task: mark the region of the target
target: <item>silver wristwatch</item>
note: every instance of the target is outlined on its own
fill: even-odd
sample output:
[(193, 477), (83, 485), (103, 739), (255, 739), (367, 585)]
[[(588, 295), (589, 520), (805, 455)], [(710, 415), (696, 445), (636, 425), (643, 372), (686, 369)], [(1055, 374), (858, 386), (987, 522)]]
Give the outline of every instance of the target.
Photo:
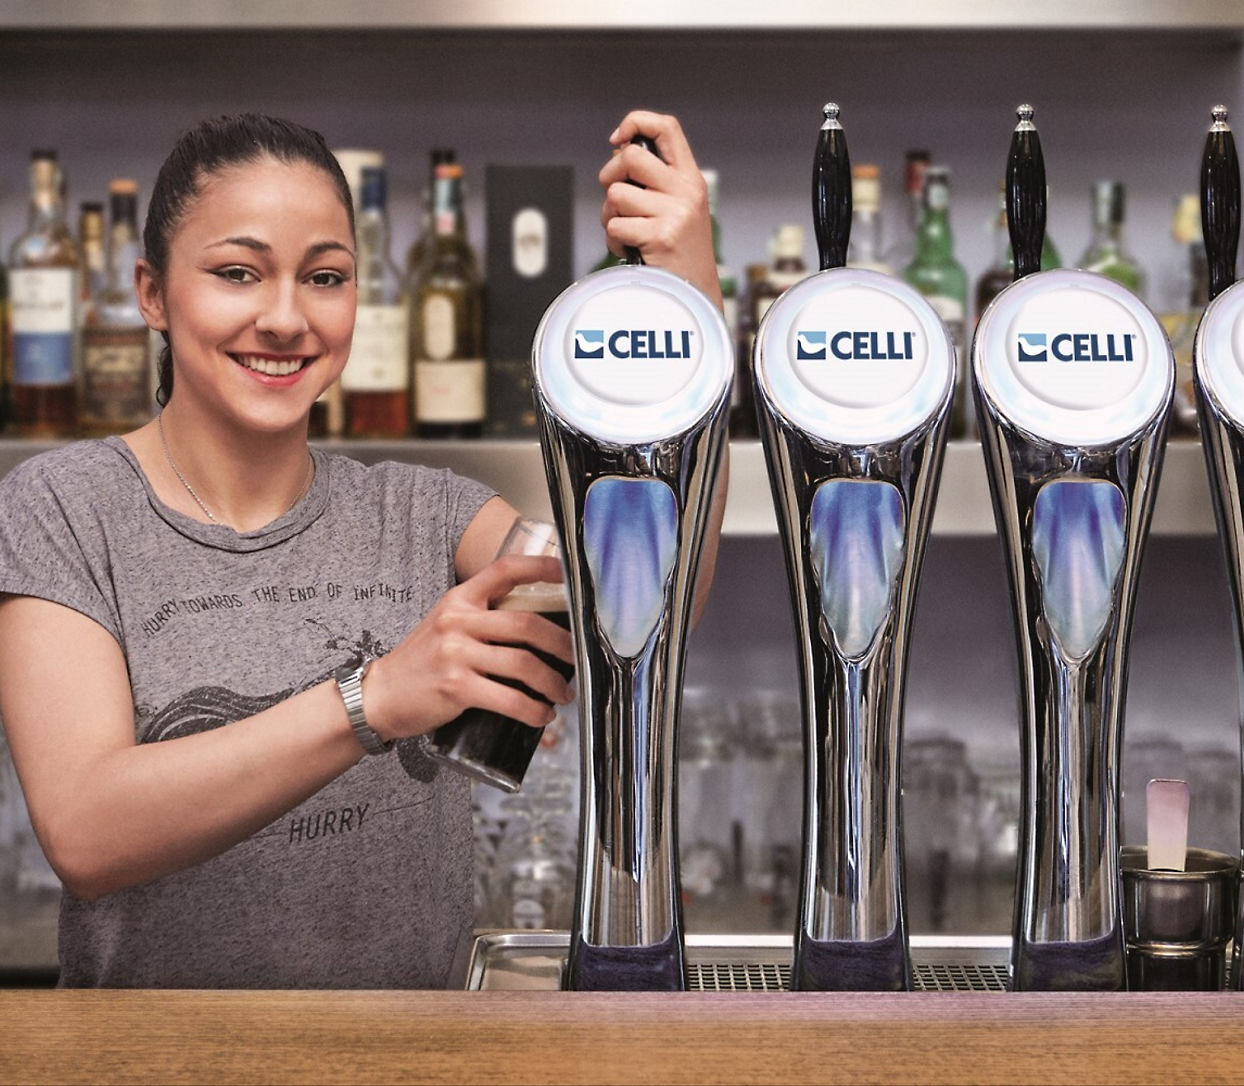
[(335, 670), (334, 677), (345, 705), (352, 731), (367, 755), (382, 755), (392, 749), (394, 741), (383, 741), (368, 724), (364, 713), (361, 682), (373, 660), (356, 656)]

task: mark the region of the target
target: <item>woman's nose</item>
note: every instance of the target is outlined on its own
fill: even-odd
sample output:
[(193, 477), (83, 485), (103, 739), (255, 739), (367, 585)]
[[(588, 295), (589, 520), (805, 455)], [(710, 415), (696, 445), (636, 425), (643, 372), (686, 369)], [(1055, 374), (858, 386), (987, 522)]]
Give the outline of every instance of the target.
[(296, 284), (273, 284), (271, 291), (266, 292), (262, 309), (256, 320), (256, 329), (270, 335), (283, 342), (292, 340), (306, 332), (309, 326), (300, 302)]

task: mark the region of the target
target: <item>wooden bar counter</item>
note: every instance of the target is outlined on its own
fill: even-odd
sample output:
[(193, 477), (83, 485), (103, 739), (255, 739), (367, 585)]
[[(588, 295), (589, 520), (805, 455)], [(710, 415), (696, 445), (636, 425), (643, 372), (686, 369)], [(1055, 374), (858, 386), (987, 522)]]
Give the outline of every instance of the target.
[(0, 990), (0, 1082), (7, 1083), (969, 1083), (1244, 1083), (1244, 994), (1006, 994), (946, 993), (867, 994), (753, 993), (624, 994), (537, 992), (309, 992), (55, 991)]

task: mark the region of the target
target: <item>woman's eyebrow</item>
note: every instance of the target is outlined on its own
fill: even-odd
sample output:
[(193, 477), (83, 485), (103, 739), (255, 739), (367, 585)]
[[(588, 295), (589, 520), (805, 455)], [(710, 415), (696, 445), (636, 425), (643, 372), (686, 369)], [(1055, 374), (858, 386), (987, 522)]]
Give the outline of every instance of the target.
[(207, 247), (212, 248), (234, 245), (244, 247), (260, 253), (271, 253), (271, 246), (264, 242), (247, 236), (229, 237), (213, 243)]
[(321, 255), (327, 252), (338, 251), (343, 252), (353, 257), (354, 255), (353, 250), (345, 244), (334, 241), (325, 241), (314, 244), (308, 247), (307, 255), (310, 259)]

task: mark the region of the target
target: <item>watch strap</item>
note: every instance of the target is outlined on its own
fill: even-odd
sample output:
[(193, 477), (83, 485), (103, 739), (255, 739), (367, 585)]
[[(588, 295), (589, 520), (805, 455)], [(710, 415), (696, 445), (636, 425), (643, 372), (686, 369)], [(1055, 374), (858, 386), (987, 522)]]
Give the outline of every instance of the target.
[(344, 674), (338, 673), (335, 679), (345, 705), (353, 734), (368, 755), (377, 755), (386, 753), (393, 748), (394, 740), (383, 741), (369, 725), (364, 712), (362, 692), (362, 680), (372, 661), (368, 660), (359, 664)]

